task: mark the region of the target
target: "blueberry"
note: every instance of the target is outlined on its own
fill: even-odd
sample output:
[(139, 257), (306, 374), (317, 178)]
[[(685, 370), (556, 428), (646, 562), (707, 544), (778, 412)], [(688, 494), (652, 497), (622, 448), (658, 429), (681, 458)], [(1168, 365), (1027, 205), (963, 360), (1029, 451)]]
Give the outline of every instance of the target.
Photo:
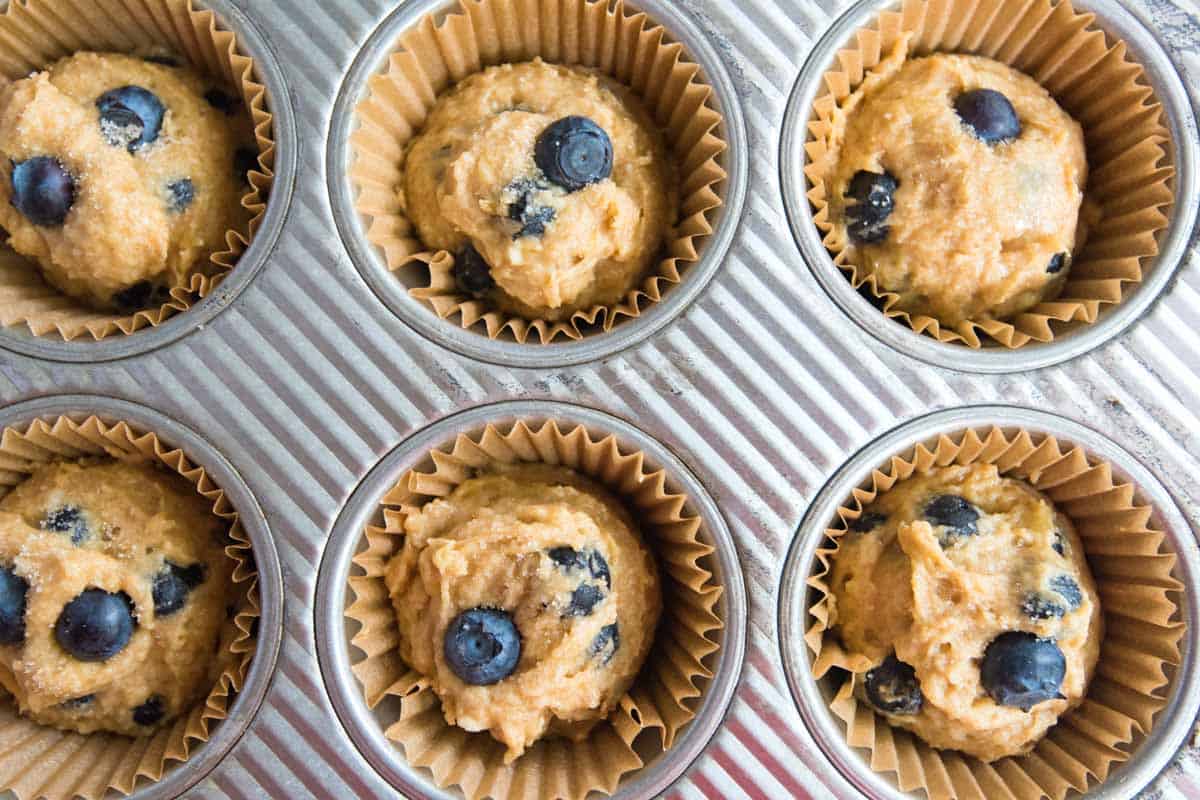
[(100, 111), (101, 130), (107, 142), (113, 146), (124, 146), (132, 153), (156, 141), (160, 135), (165, 109), (158, 97), (147, 89), (137, 86), (126, 86), (105, 92), (97, 99), (96, 104)]
[(183, 607), (189, 593), (205, 580), (205, 566), (199, 563), (184, 567), (167, 560), (162, 570), (153, 578), (152, 591), (156, 616), (160, 617), (172, 615)]
[(204, 96), (209, 105), (227, 115), (232, 115), (242, 101), (238, 98), (220, 89), (214, 88), (207, 91)]
[(1065, 600), (1068, 610), (1078, 609), (1082, 602), (1082, 594), (1079, 585), (1070, 575), (1060, 574), (1052, 578), (1049, 583), (1050, 589), (1058, 593)]
[(1076, 610), (1082, 604), (1082, 594), (1079, 586), (1071, 576), (1060, 573), (1049, 580), (1047, 589), (1027, 595), (1021, 605), (1022, 612), (1032, 619), (1045, 619), (1061, 617), (1067, 613)]
[(79, 660), (88, 662), (105, 661), (116, 655), (128, 644), (135, 626), (133, 602), (125, 592), (110, 593), (98, 588), (89, 588), (82, 592), (65, 606), (55, 625), (55, 637), (63, 649)]
[(78, 546), (88, 537), (89, 531), (86, 518), (79, 506), (67, 505), (48, 510), (40, 525), (43, 530), (65, 533), (69, 532), (71, 543)]
[(187, 177), (172, 182), (167, 185), (169, 211), (173, 213), (180, 213), (187, 209), (195, 199), (195, 189), (193, 181)]
[(888, 172), (878, 173), (862, 170), (854, 174), (844, 194), (846, 198), (855, 199), (857, 203), (847, 207), (845, 213), (851, 219), (847, 227), (851, 238), (858, 242), (868, 244), (880, 242), (886, 239), (891, 229), (885, 224), (894, 209), (894, 195), (899, 186), (898, 180)]
[(611, 589), (611, 575), (607, 561), (599, 551), (592, 549), (580, 551), (568, 546), (561, 546), (550, 549), (547, 553), (551, 559), (565, 571), (569, 573), (576, 570), (585, 571), (594, 579), (604, 581), (607, 588)]
[(923, 695), (913, 667), (897, 659), (894, 654), (890, 654), (881, 664), (865, 674), (864, 687), (867, 697), (871, 704), (883, 712), (900, 715), (911, 715), (919, 712), (923, 704)]
[(89, 694), (67, 700), (59, 704), (62, 709), (69, 710), (76, 710), (90, 705), (95, 699), (95, 694)]
[(952, 536), (969, 536), (977, 534), (977, 523), (980, 513), (976, 507), (958, 495), (947, 494), (935, 497), (926, 506), (924, 512), (925, 517), (932, 525), (945, 527)]
[(469, 244), (456, 255), (453, 270), (453, 276), (459, 290), (468, 295), (477, 296), (485, 294), (493, 288), (495, 284), (491, 274), (490, 267), (473, 245)]
[(25, 636), (25, 618), (28, 581), (23, 577), (17, 574), (10, 566), (0, 567), (0, 644), (14, 645), (23, 643)]
[(552, 207), (536, 205), (533, 199), (533, 193), (546, 187), (533, 181), (521, 179), (512, 183), (506, 189), (514, 193), (516, 199), (508, 205), (507, 214), (510, 220), (520, 223), (521, 227), (513, 236), (514, 240), (530, 235), (539, 236), (544, 234), (546, 225), (555, 220), (556, 212)]
[(575, 191), (608, 178), (611, 174), (613, 159), (612, 144), (606, 132), (590, 119), (580, 116), (569, 116), (557, 120), (542, 131), (535, 144), (535, 161), (537, 165), (551, 182), (569, 191)]
[(1050, 260), (1045, 271), (1050, 274), (1058, 274), (1068, 263), (1069, 254), (1065, 253), (1056, 253)]
[(462, 612), (454, 618), (444, 633), (443, 650), (444, 658), (454, 673), (468, 685), (492, 685), (511, 675), (516, 668), (521, 654), (521, 639), (511, 615), (506, 611), (490, 608), (479, 607)]
[(595, 606), (604, 599), (605, 593), (598, 587), (590, 583), (585, 583), (579, 585), (572, 593), (570, 604), (563, 615), (564, 617), (587, 616), (593, 612)]
[(887, 516), (876, 512), (863, 512), (858, 518), (851, 521), (848, 525), (849, 530), (857, 532), (868, 532), (878, 527), (887, 521)]
[(1061, 556), (1065, 555), (1066, 542), (1062, 532), (1056, 529), (1053, 534), (1053, 540), (1051, 546), (1056, 553)]
[(1055, 599), (1042, 592), (1034, 592), (1025, 596), (1021, 603), (1021, 610), (1023, 614), (1031, 619), (1040, 620), (1062, 617), (1066, 612), (1062, 604)]
[(1000, 92), (990, 89), (978, 89), (962, 93), (954, 100), (954, 107), (959, 116), (977, 138), (988, 144), (1002, 143), (1017, 138), (1021, 132), (1021, 125), (1016, 112), (1008, 98)]
[(169, 289), (163, 286), (145, 281), (140, 281), (114, 294), (112, 300), (119, 310), (126, 313), (132, 313), (146, 308), (163, 304), (170, 299)]
[(1010, 631), (997, 636), (986, 648), (981, 667), (981, 684), (995, 702), (1001, 705), (1016, 707), (1026, 711), (1043, 701), (1062, 698), (1060, 691), (1066, 668), (1064, 655), (1053, 640), (1039, 638), (1033, 634), (1021, 631)]
[(146, 726), (153, 725), (161, 720), (164, 716), (166, 711), (164, 698), (159, 695), (152, 695), (143, 703), (132, 710), (132, 717), (134, 722), (139, 725)]
[(602, 665), (606, 665), (610, 662), (620, 646), (619, 626), (615, 622), (602, 628), (593, 640), (589, 647), (589, 655), (593, 658), (599, 659)]
[(236, 174), (244, 180), (248, 180), (248, 174), (251, 170), (255, 170), (259, 169), (258, 158), (258, 152), (250, 148), (239, 148), (235, 151), (234, 160), (234, 169)]
[(58, 160), (49, 156), (37, 156), (21, 162), (12, 162), (12, 205), (34, 225), (50, 227), (62, 225), (75, 200), (76, 190), (76, 181)]

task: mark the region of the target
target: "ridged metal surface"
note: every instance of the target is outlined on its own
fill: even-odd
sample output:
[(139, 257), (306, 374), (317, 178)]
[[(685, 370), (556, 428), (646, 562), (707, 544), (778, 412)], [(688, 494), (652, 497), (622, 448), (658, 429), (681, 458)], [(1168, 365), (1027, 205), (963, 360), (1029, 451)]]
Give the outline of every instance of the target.
[[(327, 699), (314, 653), (313, 604), (316, 571), (329, 530), (352, 489), (382, 456), (413, 431), (462, 408), (515, 397), (566, 400), (611, 412), (656, 436), (693, 468), (722, 509), (738, 543), (749, 590), (751, 615), (744, 680), (726, 723), (703, 758), (668, 795), (681, 798), (854, 797), (810, 740), (786, 690), (774, 642), (775, 593), (783, 554), (808, 502), (848, 455), (905, 419), (964, 403), (1006, 402), (1053, 410), (1107, 433), (1157, 474), (1194, 523), (1200, 510), (1200, 279), (1194, 241), (1187, 262), (1161, 301), (1124, 335), (1082, 358), (1032, 373), (980, 377), (927, 366), (882, 346), (846, 319), (815, 282), (786, 230), (778, 188), (777, 139), (786, 96), (812, 43), (844, 6), (827, 0), (681, 1), (725, 57), (743, 103), (749, 138), (750, 192), (730, 254), (703, 296), (673, 323), (635, 348), (599, 363), (551, 371), (515, 370), (476, 363), (430, 344), (394, 318), (359, 278), (331, 221), (324, 171), (329, 116), (339, 85), (359, 46), (396, 4), (379, 0), (235, 0), (278, 56), (289, 90), (298, 125), (300, 171), (289, 215), (272, 257), (250, 286), (205, 328), (149, 355), (105, 365), (60, 365), (0, 353), (0, 402), (70, 391), (102, 393), (148, 404), (202, 433), (228, 458), (256, 494), (275, 533), (286, 586), (285, 627), (278, 668), (261, 713), (231, 753), (189, 796), (219, 798), (391, 797), (396, 795), (347, 741)], [(1200, 84), (1200, 28), (1194, 1), (1139, 0), (1134, 12), (1158, 30), (1191, 92)], [(1200, 758), (1189, 751), (1155, 789), (1165, 798), (1200, 797)]]

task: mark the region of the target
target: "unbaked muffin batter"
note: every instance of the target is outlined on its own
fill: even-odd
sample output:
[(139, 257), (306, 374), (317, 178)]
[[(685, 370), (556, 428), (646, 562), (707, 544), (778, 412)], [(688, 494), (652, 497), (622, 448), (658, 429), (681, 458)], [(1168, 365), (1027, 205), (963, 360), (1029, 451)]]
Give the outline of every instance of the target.
[(431, 501), (405, 521), (405, 545), (387, 566), (386, 580), (399, 621), (401, 657), (416, 671), (428, 677), (441, 700), (446, 721), (470, 731), (485, 731), (507, 746), (506, 761), (512, 761), (545, 734), (558, 734), (581, 740), (596, 723), (608, 717), (634, 680), (651, 646), (661, 607), (657, 567), (624, 510), (601, 489), (567, 469), (525, 464), (469, 479), (444, 498)]
[(98, 309), (127, 313), (164, 302), (168, 289), (186, 284), (192, 271), (203, 266), (212, 253), (225, 248), (225, 235), (247, 217), (239, 202), (246, 188), (247, 151), (240, 146), (247, 123), (238, 99), (185, 68), (125, 55), (83, 52), (6, 87), (0, 97), (0, 219), (13, 249), (36, 260), (48, 281), (63, 292)]
[(959, 750), (988, 761), (1029, 751), (1062, 714), (1082, 701), (1097, 658), (1103, 628), (1099, 602), (1079, 538), (1070, 523), (1046, 497), (1022, 481), (1001, 477), (993, 465), (951, 466), (901, 482), (872, 503), (841, 540), (829, 580), (833, 629), (855, 663), (858, 697), (885, 716), (891, 724), (911, 730), (934, 747)]
[(580, 309), (617, 303), (661, 255), (659, 250), (679, 211), (675, 169), (661, 134), (629, 89), (591, 71), (535, 62), (497, 66), (469, 77), (437, 101), (420, 134), (411, 143), (405, 155), (401, 202), (425, 246), (451, 252), (456, 258), (455, 274), (462, 291), (487, 298), (503, 309), (531, 318), (560, 319)]
[(1059, 294), (1073, 258), (1087, 234), (1079, 219), (1088, 172), (1082, 129), (1034, 79), (996, 61), (976, 56), (939, 54), (907, 60), (902, 48), (881, 62), (846, 102), (835, 122), (825, 180), (832, 220), (862, 275), (874, 274), (879, 290), (899, 295), (895, 309), (930, 316), (951, 327), (965, 320), (1007, 319)]
[(0, 501), (0, 682), (15, 698), (21, 713), (40, 723), (81, 732), (105, 731), (142, 736), (194, 707), (210, 691), (221, 671), (215, 655), (230, 596), (230, 559), (224, 554), (225, 530), (204, 499), (179, 478), (148, 465), (119, 462), (69, 462), (41, 467)]

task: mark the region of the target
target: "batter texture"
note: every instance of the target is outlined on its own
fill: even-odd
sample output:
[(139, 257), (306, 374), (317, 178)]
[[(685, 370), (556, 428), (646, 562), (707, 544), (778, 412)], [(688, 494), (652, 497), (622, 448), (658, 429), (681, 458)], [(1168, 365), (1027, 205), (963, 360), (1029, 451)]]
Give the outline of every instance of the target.
[[(0, 97), (0, 224), (8, 233), (11, 247), (38, 262), (47, 281), (63, 292), (98, 309), (125, 312), (161, 303), (170, 288), (186, 285), (192, 272), (225, 246), (224, 235), (247, 218), (239, 197), (247, 190), (239, 150), (245, 121), (235, 125), (238, 100), (187, 69), (120, 54), (83, 52), (61, 60), (47, 70), (10, 84)], [(61, 223), (37, 224), (14, 205), (14, 165), (38, 157), (54, 158), (74, 181), (74, 200)], [(130, 87), (147, 90), (162, 106), (161, 126), (156, 135), (142, 131), (147, 141), (136, 146), (128, 143), (142, 128), (136, 117), (124, 112), (104, 114), (99, 102), (108, 92)], [(155, 101), (124, 95), (133, 111), (153, 110)]]
[[(488, 298), (498, 307), (526, 318), (561, 319), (580, 309), (617, 303), (659, 258), (664, 239), (676, 221), (679, 201), (675, 167), (660, 132), (629, 89), (596, 73), (537, 61), (497, 66), (468, 77), (436, 102), (422, 130), (406, 150), (400, 200), (425, 245), (458, 255), (471, 243), (488, 265), (495, 285)], [(571, 115), (590, 119), (606, 133), (612, 144), (612, 175), (573, 192), (551, 182), (534, 161), (537, 137), (553, 123)]]
[[(631, 685), (650, 649), (662, 605), (657, 567), (625, 511), (606, 492), (569, 470), (541, 465), (523, 465), (469, 479), (444, 498), (432, 501), (406, 520), (404, 546), (387, 567), (386, 579), (399, 622), (401, 656), (414, 670), (428, 677), (441, 700), (446, 721), (470, 731), (485, 731), (507, 746), (506, 761), (512, 761), (540, 738), (550, 733), (581, 740), (596, 723), (608, 717)], [(520, 636), (520, 660), (510, 675), (491, 685), (468, 685), (450, 667), (442, 647), (447, 627), (458, 614), (474, 608), (497, 609), (509, 613)]]
[[(145, 735), (195, 706), (210, 691), (221, 671), (215, 654), (230, 595), (231, 560), (224, 554), (225, 530), (204, 499), (180, 479), (148, 465), (120, 462), (82, 463), (64, 462), (41, 467), (0, 501), (0, 566), (26, 583), (22, 641), (0, 645), (0, 682), (15, 698), (21, 713), (40, 723), (83, 733), (106, 731), (135, 736)], [(135, 623), (127, 644), (109, 659), (82, 661), (64, 648), (56, 632), (66, 606), (89, 589), (126, 597)]]
[[(978, 56), (937, 54), (905, 61), (903, 47), (882, 61), (845, 103), (832, 136), (829, 168), (825, 178), (832, 221), (847, 244), (851, 262), (875, 277), (879, 290), (899, 295), (894, 308), (918, 315), (928, 315), (951, 327), (965, 320), (1008, 319), (1059, 293), (1067, 278), (1072, 253), (1082, 247), (1087, 228), (1079, 221), (1088, 171), (1082, 129), (1035, 80), (1001, 63)], [(1021, 133), (1010, 140), (989, 143), (973, 133), (954, 106), (961, 95), (981, 88), (1001, 92), (1015, 110)], [(865, 242), (853, 235), (853, 208), (858, 202), (851, 182), (859, 172), (890, 176), (896, 183), (883, 239)]]
[[(853, 660), (862, 665), (856, 691), (892, 724), (911, 730), (935, 748), (956, 749), (988, 761), (1029, 751), (1062, 714), (1081, 703), (1096, 662), (1102, 635), (1101, 609), (1081, 544), (1069, 520), (1055, 509), (1047, 498), (1022, 481), (1001, 477), (993, 465), (951, 466), (901, 482), (870, 505), (841, 540), (830, 578), (832, 627)], [(1057, 698), (1042, 701), (1027, 709), (997, 703), (981, 676), (988, 644), (1016, 630), (1056, 643), (1066, 662)], [(883, 702), (901, 713), (889, 713), (864, 690), (869, 672), (893, 656), (914, 670), (922, 700), (909, 702), (883, 691)], [(963, 499), (975, 510), (964, 511)]]

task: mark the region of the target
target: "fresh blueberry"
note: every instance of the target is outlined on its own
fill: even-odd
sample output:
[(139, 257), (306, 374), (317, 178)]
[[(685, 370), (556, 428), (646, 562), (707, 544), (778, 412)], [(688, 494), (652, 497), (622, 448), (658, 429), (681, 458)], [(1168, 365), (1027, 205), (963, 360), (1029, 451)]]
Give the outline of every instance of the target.
[(227, 115), (232, 115), (242, 101), (238, 98), (220, 89), (214, 88), (207, 91), (204, 96), (209, 105)]
[(618, 624), (614, 622), (601, 628), (589, 647), (589, 655), (593, 658), (598, 659), (604, 666), (610, 662), (620, 646), (620, 640)]
[(126, 313), (131, 313), (167, 302), (170, 298), (169, 289), (161, 285), (151, 283), (147, 281), (140, 281), (114, 294), (112, 300), (119, 310)]
[(981, 512), (961, 496), (950, 494), (936, 496), (926, 506), (924, 512), (925, 517), (932, 525), (945, 527), (951, 536), (969, 536), (977, 534), (977, 522)]
[(1068, 265), (1069, 254), (1065, 253), (1056, 253), (1050, 260), (1045, 271), (1050, 274), (1058, 274), (1064, 267)]
[(1040, 638), (1028, 632), (1010, 631), (997, 636), (986, 648), (981, 667), (981, 684), (995, 702), (1001, 705), (1016, 707), (1026, 711), (1043, 701), (1062, 698), (1060, 691), (1066, 668), (1064, 655), (1053, 640)]
[(570, 604), (563, 615), (564, 617), (587, 616), (592, 613), (596, 605), (604, 599), (605, 593), (596, 585), (589, 583), (579, 585), (572, 593)]
[(495, 284), (491, 274), (490, 267), (482, 256), (473, 245), (469, 244), (456, 255), (453, 268), (453, 276), (459, 290), (466, 294), (474, 296), (481, 296), (491, 290)]
[(546, 225), (555, 220), (556, 212), (552, 207), (537, 205), (533, 199), (533, 194), (544, 186), (532, 181), (522, 179), (511, 183), (507, 188), (514, 194), (516, 199), (508, 205), (507, 214), (510, 220), (520, 223), (521, 227), (513, 236), (513, 240), (528, 236), (540, 236), (544, 234)]
[(160, 54), (150, 54), (152, 55), (143, 56), (143, 60), (149, 63), (170, 67), (179, 67), (180, 64), (178, 60), (171, 56)]
[(613, 163), (613, 149), (608, 134), (593, 121), (583, 116), (569, 116), (557, 120), (542, 131), (535, 144), (535, 161), (549, 181), (571, 192), (610, 177)]
[(239, 148), (235, 151), (234, 160), (234, 169), (236, 174), (244, 180), (248, 180), (248, 173), (252, 170), (258, 170), (259, 168), (257, 151), (249, 148)]
[(11, 567), (3, 566), (0, 570), (0, 644), (21, 644), (25, 637), (25, 617), (28, 582), (24, 577), (17, 575)]
[(86, 518), (79, 506), (67, 505), (49, 510), (41, 522), (40, 527), (45, 530), (63, 533), (70, 533), (70, 540), (73, 545), (79, 545), (89, 536), (89, 530)]
[(1016, 112), (1008, 98), (1000, 92), (990, 89), (978, 89), (962, 93), (954, 100), (954, 107), (959, 116), (976, 137), (985, 143), (994, 144), (1009, 141), (1018, 137), (1021, 132), (1021, 125)]
[(34, 225), (52, 227), (62, 225), (75, 200), (76, 181), (58, 160), (49, 156), (36, 156), (27, 160), (12, 163), (12, 205)]
[(877, 512), (865, 511), (858, 518), (851, 521), (848, 525), (849, 530), (857, 532), (868, 532), (887, 522), (887, 516)]
[(69, 710), (76, 710), (90, 705), (95, 699), (95, 694), (89, 694), (67, 700), (59, 704), (62, 709)]
[(128, 644), (135, 626), (133, 602), (125, 592), (110, 593), (98, 588), (89, 588), (82, 592), (65, 606), (55, 625), (55, 637), (63, 649), (80, 661), (90, 662), (105, 661), (116, 655)]
[(881, 664), (865, 674), (864, 687), (867, 697), (871, 704), (883, 712), (900, 715), (911, 715), (919, 712), (923, 704), (923, 695), (913, 667), (897, 659), (894, 654), (890, 654)]
[(858, 201), (847, 207), (845, 213), (851, 219), (847, 227), (851, 238), (858, 242), (868, 244), (877, 243), (886, 239), (890, 230), (886, 223), (894, 209), (894, 195), (899, 186), (898, 180), (888, 172), (878, 173), (862, 170), (854, 174), (843, 196)]
[(444, 657), (453, 672), (466, 683), (472, 685), (492, 685), (511, 675), (516, 668), (521, 654), (521, 640), (512, 616), (506, 611), (490, 608), (479, 607), (462, 612), (454, 618), (444, 633), (443, 649)]
[(164, 717), (166, 711), (164, 698), (159, 695), (152, 695), (143, 703), (132, 710), (132, 718), (136, 724), (144, 726), (154, 725)]
[(205, 578), (204, 565), (199, 563), (184, 567), (166, 560), (163, 569), (153, 578), (152, 593), (156, 616), (161, 617), (170, 615), (178, 611), (183, 607), (190, 592), (202, 583)]
[(124, 146), (132, 153), (156, 141), (159, 137), (165, 112), (163, 104), (153, 92), (138, 86), (126, 86), (105, 92), (97, 99), (96, 104), (100, 111), (101, 130), (107, 142), (113, 146)]

